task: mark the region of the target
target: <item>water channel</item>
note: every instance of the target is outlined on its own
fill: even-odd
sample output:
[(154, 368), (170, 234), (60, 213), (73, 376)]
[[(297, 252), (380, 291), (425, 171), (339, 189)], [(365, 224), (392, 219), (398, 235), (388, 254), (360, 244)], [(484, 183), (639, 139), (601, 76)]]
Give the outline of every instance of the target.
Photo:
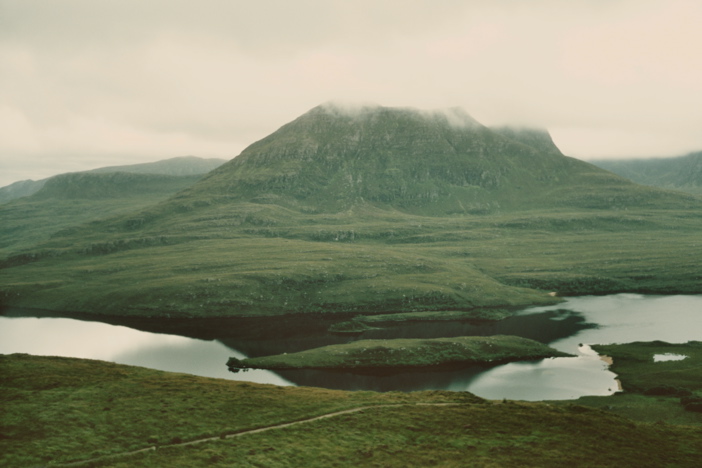
[[(587, 395), (608, 395), (618, 390), (615, 376), (587, 345), (659, 340), (678, 343), (702, 338), (702, 296), (647, 296), (631, 294), (573, 297), (558, 305), (526, 309), (515, 316), (496, 323), (439, 322), (401, 323), (353, 337), (334, 335), (326, 331), (332, 321), (322, 317), (293, 317), (266, 321), (250, 319), (172, 320), (166, 323), (155, 319), (106, 319), (102, 322), (56, 317), (39, 311), (6, 309), (0, 317), (0, 354), (23, 353), (97, 359), (189, 374), (280, 385), (302, 385), (351, 390), (404, 391), (439, 389), (471, 392), (486, 398), (531, 400), (572, 399)], [(550, 345), (575, 357), (513, 363), (490, 368), (476, 367), (447, 371), (398, 372), (367, 374), (313, 370), (274, 372), (259, 370), (236, 373), (229, 373), (225, 364), (230, 355), (240, 358), (291, 352), (358, 339), (378, 339), (481, 335), (506, 334), (527, 337)]]

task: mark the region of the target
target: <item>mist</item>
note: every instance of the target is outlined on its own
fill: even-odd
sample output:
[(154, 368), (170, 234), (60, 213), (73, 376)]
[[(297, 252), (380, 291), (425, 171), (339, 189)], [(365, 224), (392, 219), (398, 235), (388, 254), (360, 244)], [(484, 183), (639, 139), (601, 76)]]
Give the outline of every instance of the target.
[(672, 156), (702, 149), (702, 58), (696, 46), (702, 42), (702, 3), (679, 0), (665, 2), (617, 0), (609, 2), (536, 0), (527, 4), (506, 0), (465, 2), (335, 1), (215, 1), (206, 3), (69, 0), (62, 2), (0, 0), (0, 115), (0, 187), (21, 179), (38, 179), (58, 173), (190, 155), (231, 159), (247, 146), (310, 109), (325, 102), (343, 102), (348, 109), (369, 104), (430, 110), (460, 108), (485, 126), (510, 125), (547, 128), (564, 154), (584, 159), (647, 156)]

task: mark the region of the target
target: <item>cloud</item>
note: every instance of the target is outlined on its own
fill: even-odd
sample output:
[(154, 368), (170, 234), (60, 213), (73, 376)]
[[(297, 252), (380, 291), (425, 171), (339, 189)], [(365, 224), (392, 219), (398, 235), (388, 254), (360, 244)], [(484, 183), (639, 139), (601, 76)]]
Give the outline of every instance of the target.
[(73, 169), (117, 164), (187, 154), (231, 158), (246, 146), (320, 103), (335, 100), (427, 109), (461, 107), (485, 125), (516, 124), (549, 128), (564, 153), (584, 158), (601, 156), (671, 155), (702, 149), (702, 58), (696, 46), (702, 42), (702, 6), (693, 1), (616, 0), (611, 2), (536, 0), (527, 3), (510, 0), (476, 1), (344, 1), (340, 0), (258, 1), (215, 0), (204, 3), (158, 0), (148, 2), (71, 0), (61, 2), (0, 0), (0, 127), (6, 136), (0, 139), (0, 186), (21, 178), (35, 178), (50, 167), (62, 173), (62, 160)]

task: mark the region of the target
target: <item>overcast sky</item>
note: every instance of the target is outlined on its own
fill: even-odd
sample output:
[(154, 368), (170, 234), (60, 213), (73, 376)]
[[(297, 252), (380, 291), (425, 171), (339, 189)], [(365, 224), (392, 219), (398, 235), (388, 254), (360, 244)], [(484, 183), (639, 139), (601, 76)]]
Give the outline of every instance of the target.
[(485, 0), (245, 0), (176, 1), (172, 0), (0, 0), (0, 187), (21, 179), (38, 179), (58, 173), (190, 155), (231, 159), (247, 146), (320, 103), (334, 100), (431, 109), (460, 106), (483, 124), (515, 124), (546, 127), (565, 154), (585, 159), (624, 156), (671, 156), (702, 149), (702, 2), (677, 0)]

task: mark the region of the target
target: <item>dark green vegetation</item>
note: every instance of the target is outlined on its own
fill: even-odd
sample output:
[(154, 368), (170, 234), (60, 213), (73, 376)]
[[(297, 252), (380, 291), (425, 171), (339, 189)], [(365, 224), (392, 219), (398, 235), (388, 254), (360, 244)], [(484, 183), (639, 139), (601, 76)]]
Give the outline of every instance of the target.
[(655, 186), (670, 189), (680, 190), (696, 194), (702, 194), (702, 152), (696, 152), (684, 156), (667, 158), (613, 160), (593, 161), (593, 164), (641, 184)]
[(486, 309), (477, 308), (466, 311), (457, 310), (425, 311), (356, 316), (351, 320), (337, 323), (329, 328), (329, 332), (340, 333), (358, 333), (375, 328), (382, 328), (383, 325), (390, 325), (400, 322), (426, 322), (449, 321), (466, 321), (470, 322), (491, 321), (497, 321), (512, 315), (512, 311), (505, 309), (498, 308)]
[[(658, 341), (652, 342), (638, 342), (626, 344), (606, 345), (597, 345), (592, 347), (599, 353), (612, 356), (615, 361), (611, 369), (619, 375), (627, 391), (655, 395), (658, 388), (661, 394), (665, 394), (664, 387), (675, 388), (695, 392), (702, 392), (702, 342), (694, 341), (683, 344), (674, 344)], [(682, 360), (654, 362), (653, 355), (674, 354), (688, 356)], [(668, 394), (675, 396), (672, 390)]]
[(535, 341), (514, 336), (497, 335), (488, 337), (471, 336), (465, 337), (422, 339), (363, 340), (343, 344), (326, 346), (295, 353), (244, 359), (231, 358), (227, 364), (231, 368), (291, 369), (310, 368), (345, 369), (386, 369), (438, 367), (479, 364), (494, 364), (520, 360), (533, 360), (568, 355)]
[(405, 109), (365, 108), (352, 113), (321, 105), (256, 143), (188, 189), (163, 202), (105, 220), (53, 233), (50, 239), (30, 247), (24, 231), (4, 228), (7, 258), (0, 263), (0, 300), (3, 305), (100, 314), (185, 317), (266, 315), (311, 312), (360, 314), (455, 311), (485, 319), (485, 310), (495, 311), (495, 320), (516, 307), (559, 301), (547, 292), (574, 295), (629, 291), (647, 293), (700, 293), (702, 201), (699, 197), (640, 186), (586, 163), (562, 155), (544, 131), (485, 128), (460, 111), (429, 113)]
[[(624, 391), (611, 397), (584, 397), (579, 399), (577, 403), (603, 409), (634, 419), (652, 423), (659, 422), (702, 426), (702, 400), (702, 342), (695, 341), (682, 344), (672, 344), (659, 341), (591, 346), (599, 353), (613, 358), (613, 365), (609, 368), (618, 375)], [(685, 360), (654, 362), (653, 356), (658, 354), (676, 354), (688, 356)]]
[[(556, 406), (538, 403), (488, 402), (466, 393), (438, 392), (398, 393), (348, 392), (251, 384), (168, 373), (102, 362), (63, 358), (16, 355), (0, 357), (0, 463), (4, 466), (27, 466), (73, 462), (155, 446), (158, 450), (89, 462), (88, 466), (132, 467), (137, 466), (415, 466), (697, 466), (702, 452), (702, 428), (638, 423), (609, 413), (574, 405)], [(363, 410), (278, 429), (232, 437), (236, 433), (355, 408)], [(209, 437), (216, 439), (197, 445), (173, 445)]]
[[(26, 181), (19, 183), (0, 189), (0, 202), (10, 201), (0, 207), (0, 256), (21, 252), (49, 239), (64, 229), (72, 228), (85, 223), (113, 215), (132, 212), (164, 200), (181, 190), (192, 185), (210, 170), (222, 164), (224, 160), (181, 157), (156, 162), (126, 166), (108, 167), (85, 172), (63, 174), (36, 182)], [(10, 189), (17, 185), (34, 187), (28, 193)], [(3, 189), (7, 193), (17, 195), (12, 197), (13, 201), (3, 200)]]

